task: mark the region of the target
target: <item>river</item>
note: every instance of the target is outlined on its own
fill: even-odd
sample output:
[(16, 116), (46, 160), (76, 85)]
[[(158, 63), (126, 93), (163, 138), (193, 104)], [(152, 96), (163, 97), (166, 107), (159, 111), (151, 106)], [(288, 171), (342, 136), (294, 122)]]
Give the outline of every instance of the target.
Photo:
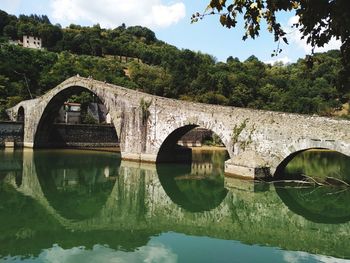
[[(76, 150), (25, 150), (0, 151), (0, 262), (291, 262), (350, 262), (350, 189), (343, 187), (310, 187), (246, 181), (224, 176), (223, 169), (226, 151), (195, 151), (192, 164), (156, 164), (128, 162), (120, 159), (117, 153)], [(350, 175), (349, 159), (329, 152), (306, 153), (290, 161), (283, 172), (287, 177), (294, 173), (316, 174), (321, 178), (327, 176), (339, 176), (344, 179)]]

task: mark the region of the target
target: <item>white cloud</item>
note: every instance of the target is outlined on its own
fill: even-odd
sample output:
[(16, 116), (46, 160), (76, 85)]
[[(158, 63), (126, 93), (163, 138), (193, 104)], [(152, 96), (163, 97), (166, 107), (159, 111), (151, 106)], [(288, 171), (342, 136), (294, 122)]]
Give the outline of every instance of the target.
[(285, 57), (277, 57), (277, 58), (266, 61), (264, 63), (273, 65), (274, 64), (278, 62), (282, 62), (283, 64), (287, 64), (291, 63), (291, 59), (287, 56), (283, 56)]
[[(307, 44), (307, 43), (306, 39), (301, 39), (302, 35), (299, 31), (298, 29), (293, 28), (292, 31), (290, 29), (290, 28), (294, 23), (298, 22), (299, 18), (298, 16), (294, 16), (289, 19), (288, 24), (288, 28), (284, 28), (285, 31), (288, 32), (291, 31), (288, 35), (287, 36), (288, 39), (291, 44), (295, 44), (298, 48), (303, 49), (306, 54), (311, 54), (312, 50), (311, 44)], [(330, 43), (326, 44), (322, 47), (316, 47), (314, 51), (317, 52), (325, 52), (329, 50), (336, 49), (340, 49), (341, 43), (341, 41), (334, 38), (333, 38), (328, 42)]]
[(350, 261), (346, 259), (344, 259), (336, 258), (328, 256), (312, 254), (306, 253), (308, 252), (296, 251), (295, 252), (289, 251), (282, 251), (284, 261), (290, 263), (310, 262), (331, 263), (347, 263)]
[(113, 28), (124, 23), (128, 26), (131, 25), (140, 25), (152, 28), (158, 28), (167, 27), (178, 22), (185, 17), (186, 9), (184, 3), (179, 1), (168, 4), (162, 3), (162, 0), (127, 0), (129, 1), (121, 0), (73, 0), (53, 0), (52, 4), (53, 14), (53, 18), (58, 22), (64, 24), (76, 23), (80, 21), (86, 21), (94, 24), (98, 23), (103, 27)]

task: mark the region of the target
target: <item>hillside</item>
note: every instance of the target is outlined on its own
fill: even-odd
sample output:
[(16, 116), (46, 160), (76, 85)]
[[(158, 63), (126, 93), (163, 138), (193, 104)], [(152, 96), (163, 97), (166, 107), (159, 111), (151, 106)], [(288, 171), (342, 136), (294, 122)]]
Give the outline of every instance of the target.
[[(339, 51), (330, 51), (326, 53), (314, 54), (312, 66), (309, 59), (300, 59), (295, 63), (287, 65), (279, 64), (271, 65), (265, 64), (253, 56), (242, 62), (230, 56), (225, 63), (216, 61), (213, 56), (185, 49), (180, 49), (160, 41), (150, 29), (139, 26), (128, 27), (123, 24), (115, 29), (104, 29), (97, 25), (86, 27), (74, 25), (62, 29), (60, 25), (52, 25), (48, 17), (35, 15), (17, 17), (0, 10), (0, 108), (1, 118), (5, 118), (4, 109), (13, 105), (21, 100), (40, 95), (69, 77), (78, 74), (85, 77), (91, 76), (96, 79), (166, 97), (216, 104), (300, 113), (330, 115), (349, 101), (350, 96), (349, 89), (341, 77), (342, 68)], [(9, 44), (9, 40), (21, 39), (24, 34), (42, 38), (43, 50), (28, 49)]]

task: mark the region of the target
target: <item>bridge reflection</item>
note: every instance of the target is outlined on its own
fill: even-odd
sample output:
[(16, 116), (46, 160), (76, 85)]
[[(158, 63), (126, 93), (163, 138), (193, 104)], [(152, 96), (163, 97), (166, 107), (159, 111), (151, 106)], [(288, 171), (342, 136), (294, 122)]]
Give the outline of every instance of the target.
[(157, 172), (159, 180), (164, 190), (172, 201), (184, 209), (191, 212), (196, 212), (209, 211), (218, 207), (226, 197), (228, 191), (224, 186), (224, 162), (227, 155), (227, 152), (223, 150), (218, 150), (216, 151), (199, 151), (193, 154), (192, 163), (188, 164), (161, 164), (157, 165)]
[[(14, 252), (18, 254), (37, 253), (44, 247), (50, 247), (54, 243), (66, 246), (92, 245), (98, 243), (131, 250), (147, 243), (151, 236), (170, 231), (193, 235), (240, 241), (247, 244), (258, 244), (314, 253), (350, 258), (350, 252), (347, 245), (350, 229), (347, 209), (343, 209), (349, 201), (349, 194), (345, 191), (334, 196), (338, 200), (331, 203), (335, 210), (343, 211), (341, 224), (334, 218), (329, 219), (325, 213), (317, 212), (317, 216), (327, 218), (321, 224), (304, 211), (311, 213), (315, 209), (314, 204), (319, 204), (316, 210), (323, 211), (329, 207), (329, 196), (320, 194), (313, 200), (307, 199), (312, 193), (306, 191), (285, 189), (281, 190), (273, 185), (265, 185), (223, 177), (219, 168), (211, 167), (217, 174), (201, 174), (191, 167), (161, 166), (122, 161), (115, 155), (94, 153), (89, 154), (65, 153), (63, 158), (58, 152), (40, 151), (25, 151), (11, 154), (20, 156), (16, 160), (4, 158), (0, 165), (0, 172), (6, 173), (0, 185), (0, 213), (2, 238), (8, 245), (1, 246), (1, 250)], [(302, 204), (303, 209), (297, 211), (292, 207), (291, 202)], [(16, 175), (20, 172), (22, 176), (21, 183), (16, 182)]]
[(80, 219), (89, 218), (97, 214), (101, 209), (110, 195), (113, 188), (120, 164), (120, 158), (116, 155), (100, 152), (87, 152), (70, 150), (54, 151), (40, 150), (42, 151), (35, 151), (33, 155), (37, 176), (44, 195), (48, 200), (51, 206), (60, 214), (68, 219)]

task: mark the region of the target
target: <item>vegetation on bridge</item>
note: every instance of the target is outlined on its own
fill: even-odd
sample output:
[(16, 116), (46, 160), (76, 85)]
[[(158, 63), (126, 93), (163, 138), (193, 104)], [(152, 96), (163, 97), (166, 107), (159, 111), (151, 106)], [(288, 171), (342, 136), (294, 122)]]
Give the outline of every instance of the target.
[[(340, 51), (334, 51), (314, 55), (312, 68), (308, 59), (300, 59), (295, 63), (286, 65), (280, 64), (269, 65), (262, 62), (253, 56), (244, 61), (231, 57), (225, 62), (218, 62), (213, 56), (184, 49), (180, 50), (157, 39), (151, 30), (140, 26), (126, 27), (124, 24), (114, 29), (103, 29), (98, 25), (91, 27), (84, 27), (77, 25), (71, 25), (67, 28), (62, 28), (58, 25), (52, 25), (47, 17), (34, 15), (14, 17), (0, 10), (0, 37), (1, 41), (0, 56), (0, 118), (5, 118), (4, 110), (22, 100), (41, 95), (67, 78), (77, 74), (86, 77), (91, 76), (95, 79), (162, 96), (180, 99), (207, 103), (300, 113), (329, 115), (349, 101), (350, 95), (349, 88), (341, 76), (342, 67)], [(44, 50), (25, 49), (7, 43), (9, 39), (17, 39), (26, 34), (41, 36)]]

